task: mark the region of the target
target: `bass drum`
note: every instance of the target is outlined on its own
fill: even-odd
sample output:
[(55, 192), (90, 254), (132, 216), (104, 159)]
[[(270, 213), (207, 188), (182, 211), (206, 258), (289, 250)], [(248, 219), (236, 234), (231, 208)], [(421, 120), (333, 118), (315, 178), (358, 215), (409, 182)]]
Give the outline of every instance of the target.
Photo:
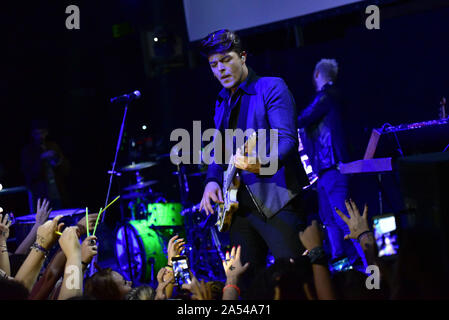
[(156, 281), (157, 272), (163, 267), (167, 265), (166, 251), (164, 239), (158, 231), (151, 229), (147, 220), (133, 220), (117, 228), (115, 250), (118, 265), (123, 275), (125, 275), (133, 281), (143, 283)]
[(183, 208), (180, 203), (149, 203), (147, 209), (149, 213), (149, 218), (148, 218), (150, 225), (157, 226), (183, 226), (185, 222), (184, 217), (180, 214)]

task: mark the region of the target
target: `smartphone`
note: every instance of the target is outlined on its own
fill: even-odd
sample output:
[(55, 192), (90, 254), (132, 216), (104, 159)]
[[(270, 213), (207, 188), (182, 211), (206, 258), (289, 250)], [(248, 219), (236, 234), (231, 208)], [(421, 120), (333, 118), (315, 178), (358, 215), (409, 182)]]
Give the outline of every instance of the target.
[(186, 256), (178, 256), (172, 258), (174, 276), (175, 280), (175, 283), (180, 287), (184, 284), (190, 284), (191, 282), (190, 272)]
[(344, 271), (353, 269), (353, 268), (348, 258), (346, 257), (344, 258), (339, 260), (331, 264), (330, 265), (330, 270), (332, 273), (339, 272), (344, 272)]
[(373, 227), (375, 239), (378, 249), (378, 257), (393, 257), (397, 255), (399, 250), (398, 236), (398, 232), (397, 227), (396, 218), (394, 214), (387, 214), (373, 217)]

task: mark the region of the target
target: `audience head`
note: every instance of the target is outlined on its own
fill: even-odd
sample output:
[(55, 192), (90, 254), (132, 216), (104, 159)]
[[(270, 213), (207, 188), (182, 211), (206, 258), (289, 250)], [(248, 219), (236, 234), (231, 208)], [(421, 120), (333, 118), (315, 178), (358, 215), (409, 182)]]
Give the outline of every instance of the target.
[(254, 280), (249, 292), (248, 298), (252, 300), (305, 300), (312, 299), (313, 277), (311, 266), (307, 257), (300, 257), (295, 259), (277, 259), (274, 264), (257, 275)]
[(126, 296), (127, 301), (128, 300), (154, 300), (156, 294), (155, 290), (151, 287), (147, 285), (141, 285), (141, 286), (131, 289)]
[(363, 273), (356, 270), (348, 270), (344, 271), (335, 273), (332, 278), (334, 287), (338, 300), (366, 300), (386, 298), (383, 294), (384, 290), (382, 284), (380, 290), (375, 289), (369, 290), (366, 285), (367, 276)]
[(131, 290), (132, 282), (125, 280), (123, 276), (119, 272), (114, 271), (110, 268), (105, 268), (97, 272), (87, 279), (85, 285), (85, 294), (98, 300), (120, 300), (125, 299), (125, 297)]
[(21, 283), (11, 278), (1, 278), (0, 281), (0, 300), (26, 300), (28, 299), (29, 293), (26, 287)]
[(223, 282), (219, 281), (210, 281), (205, 284), (209, 287), (210, 287), (212, 295), (212, 300), (221, 300), (223, 295), (223, 289), (225, 285)]

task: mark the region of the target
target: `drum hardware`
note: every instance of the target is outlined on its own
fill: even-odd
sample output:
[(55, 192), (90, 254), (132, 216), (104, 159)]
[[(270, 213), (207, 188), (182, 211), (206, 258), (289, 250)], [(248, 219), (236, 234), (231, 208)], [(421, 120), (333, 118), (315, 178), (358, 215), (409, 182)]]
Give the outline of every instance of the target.
[(122, 174), (121, 173), (117, 171), (112, 171), (110, 170), (106, 172), (109, 174), (113, 174), (120, 177)]
[(158, 162), (145, 162), (137, 163), (137, 164), (133, 162), (132, 164), (125, 166), (119, 169), (118, 171), (123, 172), (137, 171), (148, 168), (152, 167), (158, 164)]
[(143, 181), (139, 182), (136, 184), (123, 188), (124, 191), (132, 191), (142, 189), (150, 186), (159, 182), (156, 180), (150, 180), (148, 181)]
[(179, 187), (180, 185), (180, 193), (181, 203), (185, 205), (187, 202), (189, 192), (189, 188), (188, 181), (186, 175), (186, 170), (184, 165), (180, 164), (178, 164), (176, 174), (177, 172)]

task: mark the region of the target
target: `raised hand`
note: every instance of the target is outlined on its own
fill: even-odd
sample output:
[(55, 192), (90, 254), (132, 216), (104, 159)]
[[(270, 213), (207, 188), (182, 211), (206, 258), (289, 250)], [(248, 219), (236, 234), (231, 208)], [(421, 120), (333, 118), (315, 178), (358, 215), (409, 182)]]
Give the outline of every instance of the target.
[(40, 225), (44, 224), (47, 220), (52, 210), (52, 208), (49, 208), (50, 203), (47, 199), (43, 199), (41, 203), (41, 199), (39, 198), (37, 202), (36, 220), (36, 224)]
[(79, 243), (79, 239), (77, 235), (77, 227), (67, 227), (62, 233), (62, 234), (59, 239), (59, 243), (62, 250), (68, 259), (75, 254), (80, 254), (81, 252), (81, 247)]
[(57, 238), (56, 231), (60, 231), (64, 223), (62, 223), (58, 224), (59, 220), (64, 216), (62, 215), (57, 215), (53, 220), (45, 222), (43, 225), (39, 226), (38, 231), (37, 229), (36, 241), (39, 245), (48, 250), (49, 249), (53, 246), (56, 241)]
[(223, 200), (222, 191), (218, 183), (214, 181), (210, 181), (206, 186), (204, 191), (199, 210), (201, 211), (204, 210), (208, 216), (208, 214), (213, 214), (214, 210), (210, 202), (211, 200), (215, 203), (223, 203)]
[(231, 283), (233, 284), (237, 283), (242, 274), (249, 268), (249, 261), (243, 267), (240, 260), (241, 252), (241, 246), (238, 246), (237, 249), (234, 247), (232, 247), (231, 252), (226, 252), (226, 260), (222, 261), (223, 265), (227, 279), (227, 283)]
[(157, 274), (158, 286), (156, 290), (155, 300), (163, 300), (168, 299), (166, 295), (165, 290), (168, 285), (174, 281), (174, 276), (173, 271), (168, 268), (161, 268)]
[(98, 254), (98, 249), (96, 245), (91, 245), (91, 240), (97, 240), (97, 236), (91, 236), (85, 238), (81, 245), (81, 261), (87, 264), (89, 264), (92, 260), (94, 256)]
[(169, 240), (168, 245), (167, 251), (168, 263), (169, 265), (173, 265), (171, 259), (176, 256), (180, 255), (182, 251), (185, 247), (185, 243), (186, 243), (183, 238), (178, 239), (179, 235), (175, 235)]
[(9, 220), (9, 214), (7, 214), (3, 217), (2, 213), (1, 215), (0, 213), (0, 242), (6, 242), (9, 236), (9, 227), (10, 227), (12, 222), (10, 218)]
[(200, 283), (196, 277), (191, 274), (191, 276), (192, 280), (190, 284), (183, 284), (181, 289), (185, 289), (192, 293), (191, 299), (194, 300), (212, 300), (212, 296), (211, 287), (209, 286), (202, 279)]
[(310, 226), (309, 226), (303, 231), (299, 232), (299, 237), (301, 242), (306, 249), (310, 251), (311, 250), (315, 248), (323, 245), (323, 237), (320, 226), (316, 220), (313, 220)]
[(345, 203), (347, 210), (349, 214), (349, 218), (341, 211), (337, 208), (335, 208), (336, 212), (347, 225), (350, 231), (350, 234), (344, 236), (344, 240), (351, 239), (358, 239), (359, 235), (365, 232), (370, 230), (368, 224), (368, 207), (365, 203), (363, 214), (361, 216), (358, 208), (354, 201), (350, 200), (346, 200)]

